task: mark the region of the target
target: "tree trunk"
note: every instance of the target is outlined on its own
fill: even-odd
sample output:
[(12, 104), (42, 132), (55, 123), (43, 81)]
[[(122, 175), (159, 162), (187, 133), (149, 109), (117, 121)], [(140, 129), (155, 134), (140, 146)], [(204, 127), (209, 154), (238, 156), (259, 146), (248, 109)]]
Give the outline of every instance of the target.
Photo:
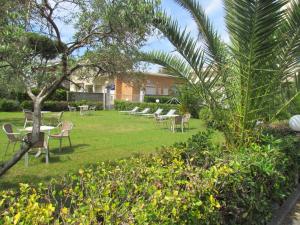
[(41, 102), (40, 98), (36, 98), (34, 101), (34, 105), (33, 120), (32, 138), (32, 143), (34, 143), (38, 141), (39, 134), (40, 130), (41, 122)]
[(40, 98), (36, 98), (33, 100), (34, 104), (33, 121), (32, 140), (29, 142), (24, 140), (22, 142), (20, 150), (8, 161), (4, 163), (4, 164), (0, 166), (0, 177), (3, 175), (21, 159), (30, 149), (38, 140), (40, 130), (41, 120), (41, 100)]

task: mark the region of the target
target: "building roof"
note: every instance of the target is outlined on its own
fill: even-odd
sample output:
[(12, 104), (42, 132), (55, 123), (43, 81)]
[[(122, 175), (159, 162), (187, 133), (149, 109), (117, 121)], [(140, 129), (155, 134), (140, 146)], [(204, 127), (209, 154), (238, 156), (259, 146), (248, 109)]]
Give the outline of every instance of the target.
[(141, 72), (142, 74), (150, 76), (165, 77), (176, 78), (180, 78), (180, 77), (168, 74), (159, 73), (149, 72)]

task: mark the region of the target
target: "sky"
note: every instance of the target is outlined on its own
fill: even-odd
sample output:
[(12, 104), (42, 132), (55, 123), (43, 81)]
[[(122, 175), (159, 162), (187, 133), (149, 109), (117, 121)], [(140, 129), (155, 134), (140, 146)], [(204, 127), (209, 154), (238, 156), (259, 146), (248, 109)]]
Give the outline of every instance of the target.
[[(219, 33), (224, 41), (228, 42), (229, 39), (224, 21), (225, 14), (222, 0), (209, 0), (211, 1), (203, 0), (198, 0), (211, 20), (215, 28)], [(192, 36), (197, 37), (197, 31), (196, 25), (193, 20), (190, 16), (188, 12), (183, 9), (173, 0), (162, 0), (162, 7), (166, 12), (169, 15), (174, 19), (178, 21), (183, 30), (186, 27), (188, 31), (192, 32)], [(169, 52), (173, 52), (175, 48), (172, 45), (167, 39), (163, 38), (151, 37), (144, 47), (143, 46), (142, 51), (153, 51), (157, 50)], [(147, 70), (151, 72), (157, 72), (160, 67), (153, 65), (149, 65)]]

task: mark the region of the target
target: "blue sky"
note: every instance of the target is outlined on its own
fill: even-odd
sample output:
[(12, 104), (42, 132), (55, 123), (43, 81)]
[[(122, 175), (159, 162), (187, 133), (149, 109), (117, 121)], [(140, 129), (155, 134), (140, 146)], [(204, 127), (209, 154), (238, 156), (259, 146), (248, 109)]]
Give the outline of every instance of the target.
[[(228, 37), (224, 21), (224, 14), (225, 14), (223, 6), (223, 0), (198, 0), (204, 9), (221, 36), (225, 42), (228, 42)], [(183, 9), (173, 0), (162, 0), (162, 4), (161, 6), (163, 10), (174, 19), (177, 20), (182, 28), (187, 28), (195, 37), (197, 36), (196, 29), (196, 25), (193, 21), (191, 17), (189, 16), (188, 12)], [(149, 40), (146, 45), (141, 49), (144, 51), (162, 50), (163, 51), (170, 52), (174, 51), (174, 48), (170, 42), (164, 38), (160, 37), (160, 38), (154, 36), (149, 38)], [(62, 33), (65, 40), (67, 42), (72, 39), (75, 30), (71, 24), (65, 24), (61, 26), (63, 27)], [(147, 70), (149, 71), (156, 72), (159, 67), (151, 65)], [(72, 7), (71, 5), (67, 5), (67, 8)]]
[[(198, 0), (204, 9), (214, 25), (225, 42), (228, 42), (228, 37), (224, 21), (224, 16), (225, 14), (222, 0), (209, 0), (211, 1), (203, 0)], [(189, 15), (187, 11), (186, 11), (176, 4), (174, 0), (162, 0), (162, 7), (172, 18), (177, 20), (182, 28), (188, 27), (187, 28), (196, 38), (197, 34), (196, 29), (196, 25), (193, 20)], [(174, 48), (168, 40), (164, 38), (151, 37), (148, 42), (146, 46), (141, 50), (146, 51), (160, 50), (168, 52), (173, 52)], [(158, 71), (158, 66), (152, 66), (149, 66), (148, 70), (154, 72)]]

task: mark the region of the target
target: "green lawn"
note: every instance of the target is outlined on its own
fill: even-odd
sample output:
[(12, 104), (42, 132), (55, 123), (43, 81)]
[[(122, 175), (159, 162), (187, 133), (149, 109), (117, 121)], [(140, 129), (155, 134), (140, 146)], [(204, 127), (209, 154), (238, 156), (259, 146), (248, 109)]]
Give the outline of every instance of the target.
[[(99, 111), (87, 116), (80, 116), (78, 112), (69, 112), (65, 113), (63, 119), (72, 121), (75, 126), (71, 135), (73, 147), (71, 150), (68, 146), (68, 141), (64, 140), (63, 144), (64, 148), (61, 154), (58, 150), (58, 141), (50, 140), (50, 162), (47, 166), (44, 162), (44, 155), (35, 159), (33, 155), (30, 156), (29, 167), (25, 167), (23, 159), (4, 176), (0, 178), (0, 188), (15, 188), (19, 182), (34, 183), (45, 182), (54, 177), (78, 170), (81, 167), (104, 160), (112, 160), (117, 158), (126, 157), (138, 152), (148, 153), (154, 151), (162, 145), (171, 145), (176, 142), (183, 141), (192, 135), (205, 128), (203, 121), (192, 119), (190, 123), (190, 130), (183, 133), (179, 132), (173, 133), (165, 128), (156, 125), (153, 120), (136, 116), (120, 115), (115, 111)], [(1, 125), (6, 122), (11, 123), (21, 128), (23, 125), (23, 113), (8, 113), (0, 112), (0, 121)], [(0, 161), (3, 160), (4, 152), (7, 140), (2, 130), (0, 137)], [(11, 146), (5, 159), (13, 154)]]

